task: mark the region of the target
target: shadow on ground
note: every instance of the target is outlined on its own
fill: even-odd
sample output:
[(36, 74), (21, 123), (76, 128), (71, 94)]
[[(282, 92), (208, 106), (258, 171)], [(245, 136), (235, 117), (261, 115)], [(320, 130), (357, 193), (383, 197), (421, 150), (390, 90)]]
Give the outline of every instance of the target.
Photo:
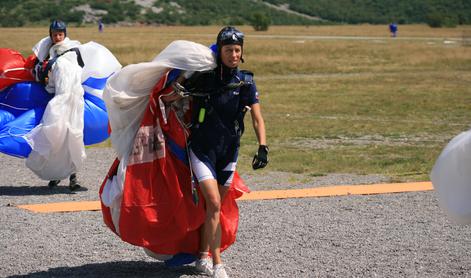
[(83, 187), (76, 191), (71, 192), (67, 184), (56, 186), (58, 187), (50, 188), (46, 185), (28, 186), (6, 186), (0, 185), (0, 195), (5, 196), (19, 196), (40, 195), (44, 195), (67, 194), (74, 194), (79, 191), (87, 191), (86, 187)]
[(35, 278), (44, 277), (115, 277), (153, 277), (176, 278), (185, 275), (193, 275), (197, 274), (193, 266), (185, 266), (174, 268), (168, 268), (164, 263), (160, 262), (125, 261), (120, 261), (118, 262), (109, 262), (105, 263), (89, 264), (73, 267), (62, 267), (52, 268), (46, 271), (35, 272), (22, 275), (7, 276), (8, 278), (31, 277)]

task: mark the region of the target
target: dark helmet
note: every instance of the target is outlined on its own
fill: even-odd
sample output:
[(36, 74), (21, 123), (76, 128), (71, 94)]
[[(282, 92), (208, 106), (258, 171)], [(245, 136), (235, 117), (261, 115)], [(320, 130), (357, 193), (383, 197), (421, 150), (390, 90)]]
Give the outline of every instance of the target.
[[(221, 50), (224, 45), (236, 44), (241, 46), (243, 50), (244, 38), (244, 33), (243, 33), (234, 27), (232, 26), (226, 26), (218, 33), (216, 43), (218, 56), (220, 55), (219, 51)], [(244, 62), (244, 61), (241, 55), (241, 61)]]
[(66, 25), (63, 21), (57, 20), (53, 20), (50, 25), (49, 30), (50, 37), (52, 37), (52, 32), (55, 31), (60, 31), (64, 32), (65, 38), (67, 35), (66, 29)]
[(217, 37), (217, 45), (220, 50), (224, 45), (234, 44), (237, 44), (243, 46), (244, 40), (244, 34), (240, 31), (234, 27), (230, 26), (227, 26), (220, 30)]

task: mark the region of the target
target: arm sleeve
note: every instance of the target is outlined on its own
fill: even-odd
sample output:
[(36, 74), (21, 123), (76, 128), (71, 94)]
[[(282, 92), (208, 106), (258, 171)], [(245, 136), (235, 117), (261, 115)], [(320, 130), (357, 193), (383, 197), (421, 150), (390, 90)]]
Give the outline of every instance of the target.
[(250, 106), (254, 104), (259, 103), (259, 95), (255, 82), (251, 84), (248, 91), (249, 92), (248, 97), (247, 104)]

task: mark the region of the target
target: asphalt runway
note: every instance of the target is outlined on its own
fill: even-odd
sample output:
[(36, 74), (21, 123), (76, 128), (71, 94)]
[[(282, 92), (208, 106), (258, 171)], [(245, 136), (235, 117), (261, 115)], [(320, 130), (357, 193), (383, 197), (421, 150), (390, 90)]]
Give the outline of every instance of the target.
[[(471, 230), (469, 226), (456, 225), (450, 222), (439, 207), (433, 191), (370, 195), (239, 201), (240, 221), (237, 242), (222, 254), (229, 277), (471, 277)], [(195, 273), (192, 265), (171, 269), (167, 268), (164, 264), (149, 257), (139, 248), (123, 242), (104, 225), (100, 211), (87, 211), (60, 213), (36, 213), (16, 207), (17, 205), (72, 201), (89, 201), (98, 199), (97, 190), (114, 157), (111, 149), (87, 149), (88, 159), (78, 178), (89, 190), (70, 194), (64, 181), (57, 189), (48, 189), (46, 181), (39, 180), (24, 165), (24, 160), (1, 155), (0, 184), (0, 277), (206, 277)], [(345, 180), (345, 176), (335, 176), (328, 181), (330, 184), (377, 183), (382, 177), (361, 177)], [(280, 179), (268, 173), (261, 179), (248, 179), (250, 186), (252, 181), (256, 190), (271, 189), (267, 184), (280, 183)], [(323, 184), (302, 184), (299, 188), (315, 187)]]

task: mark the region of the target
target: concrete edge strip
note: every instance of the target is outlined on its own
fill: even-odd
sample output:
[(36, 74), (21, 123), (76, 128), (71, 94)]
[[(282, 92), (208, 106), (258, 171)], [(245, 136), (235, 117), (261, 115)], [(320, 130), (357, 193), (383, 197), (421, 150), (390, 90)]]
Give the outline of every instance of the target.
[(433, 189), (431, 182), (419, 182), (415, 183), (380, 184), (364, 185), (349, 185), (341, 186), (321, 187), (301, 189), (282, 190), (260, 191), (254, 191), (248, 194), (245, 194), (237, 200), (262, 200), (275, 199), (296, 198), (319, 197), (341, 196), (350, 195), (365, 195), (376, 194), (393, 193), (408, 192), (434, 190)]
[[(361, 195), (410, 192), (434, 190), (431, 182), (417, 182), (415, 183), (378, 184), (366, 185), (351, 185), (339, 186), (321, 187), (301, 189), (276, 190), (260, 191), (253, 191), (242, 196), (238, 201), (259, 200), (267, 200), (293, 198), (301, 198), (324, 197), (334, 196)], [(101, 210), (101, 206), (100, 201), (76, 201), (74, 202), (64, 202), (40, 204), (18, 205), (17, 207), (34, 212), (41, 213), (66, 212), (85, 211), (90, 211)]]

